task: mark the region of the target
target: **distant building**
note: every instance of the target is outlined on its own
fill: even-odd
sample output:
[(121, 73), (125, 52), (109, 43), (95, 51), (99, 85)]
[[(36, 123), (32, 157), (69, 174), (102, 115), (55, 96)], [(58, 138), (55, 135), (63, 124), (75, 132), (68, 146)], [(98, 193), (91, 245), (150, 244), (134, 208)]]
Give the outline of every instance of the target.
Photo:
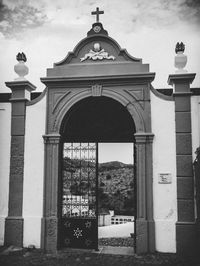
[(134, 216), (117, 215), (116, 215), (115, 215), (111, 217), (111, 224), (123, 224), (129, 222), (134, 222)]
[(104, 212), (99, 214), (98, 221), (98, 226), (106, 226), (119, 224), (123, 224), (129, 222), (134, 222), (134, 216), (120, 215), (114, 215), (114, 211), (112, 210), (107, 211), (109, 212)]

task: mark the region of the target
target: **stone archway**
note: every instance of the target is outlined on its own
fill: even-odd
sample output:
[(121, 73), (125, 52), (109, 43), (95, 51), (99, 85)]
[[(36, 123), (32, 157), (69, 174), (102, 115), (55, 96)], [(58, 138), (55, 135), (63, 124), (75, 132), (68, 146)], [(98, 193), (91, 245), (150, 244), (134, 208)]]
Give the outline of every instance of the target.
[[(136, 243), (136, 252), (139, 253), (151, 252), (155, 251), (155, 234), (153, 216), (153, 204), (152, 181), (152, 149), (153, 133), (146, 131), (152, 127), (150, 127), (149, 104), (145, 102), (142, 109), (141, 104), (136, 101), (133, 102), (133, 96), (131, 96), (124, 90), (116, 92), (110, 89), (104, 89), (99, 93), (94, 92), (94, 86), (91, 90), (85, 89), (71, 96), (70, 93), (65, 93), (59, 101), (53, 106), (50, 100), (48, 109), (53, 109), (55, 112), (54, 116), (47, 116), (52, 129), (48, 128), (47, 133), (44, 137), (45, 147), (45, 173), (44, 206), (44, 216), (42, 220), (42, 248), (48, 251), (54, 251), (58, 248), (59, 238), (58, 232), (59, 220), (58, 203), (59, 199), (60, 169), (59, 162), (61, 137), (60, 132), (64, 120), (71, 107), (73, 106), (82, 99), (89, 97), (94, 97), (107, 96), (120, 103), (128, 112), (135, 123), (135, 130), (134, 135), (137, 154), (137, 211), (136, 230), (137, 234)], [(147, 108), (144, 108), (145, 103)]]

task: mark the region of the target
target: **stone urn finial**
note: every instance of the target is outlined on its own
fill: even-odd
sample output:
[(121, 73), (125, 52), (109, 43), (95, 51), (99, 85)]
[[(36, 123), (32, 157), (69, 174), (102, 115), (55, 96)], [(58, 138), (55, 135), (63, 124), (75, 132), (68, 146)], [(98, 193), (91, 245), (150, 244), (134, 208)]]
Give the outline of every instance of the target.
[(23, 77), (28, 74), (29, 70), (27, 66), (26, 67), (25, 63), (27, 60), (26, 55), (22, 52), (23, 53), (18, 53), (16, 57), (16, 58), (18, 62), (14, 67), (14, 71), (18, 74), (19, 78), (18, 76), (15, 80), (27, 80)]
[(183, 68), (186, 66), (187, 62), (187, 57), (184, 53), (185, 49), (185, 46), (183, 42), (177, 43), (175, 49), (176, 54), (174, 64), (174, 66), (178, 69), (174, 72), (178, 74), (185, 73), (188, 71)]

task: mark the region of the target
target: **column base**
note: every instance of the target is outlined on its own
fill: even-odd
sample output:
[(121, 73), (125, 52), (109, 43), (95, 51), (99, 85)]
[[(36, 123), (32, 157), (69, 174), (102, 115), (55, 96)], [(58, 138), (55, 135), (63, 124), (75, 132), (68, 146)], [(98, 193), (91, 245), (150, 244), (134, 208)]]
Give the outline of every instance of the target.
[(148, 222), (148, 252), (150, 253), (154, 253), (155, 251), (155, 224), (154, 220), (150, 220), (146, 222)]
[(194, 222), (177, 222), (176, 225), (176, 233), (177, 249), (177, 253), (184, 256), (193, 256), (197, 255), (197, 251), (198, 247), (197, 242), (197, 232), (196, 223)]
[(42, 238), (41, 244), (42, 242), (42, 249), (43, 249), (47, 252), (55, 253), (57, 251), (58, 245), (58, 218), (56, 217), (44, 217), (46, 218), (42, 218), (42, 230), (41, 234)]
[(155, 222), (152, 220), (137, 219), (136, 222), (136, 253), (138, 254), (147, 253), (151, 253), (155, 252)]
[(4, 242), (5, 246), (8, 246), (13, 245), (19, 247), (23, 247), (23, 225), (24, 223), (23, 218), (19, 217), (7, 217), (5, 220), (5, 238)]
[(138, 219), (136, 221), (136, 253), (138, 254), (147, 253), (148, 251), (148, 239), (147, 235), (148, 231), (148, 224), (146, 220)]

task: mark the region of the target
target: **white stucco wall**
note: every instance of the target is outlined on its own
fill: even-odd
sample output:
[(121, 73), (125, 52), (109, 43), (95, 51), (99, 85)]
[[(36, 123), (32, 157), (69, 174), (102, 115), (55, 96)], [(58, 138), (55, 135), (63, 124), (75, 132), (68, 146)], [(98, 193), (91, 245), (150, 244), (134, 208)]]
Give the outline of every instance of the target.
[(23, 244), (25, 247), (32, 244), (39, 248), (41, 240), (41, 220), (43, 209), (43, 186), (44, 164), (44, 148), (43, 137), (42, 137), (45, 133), (45, 126), (46, 104), (46, 97), (45, 97), (37, 103), (33, 105), (27, 107), (26, 116), (25, 139), (25, 149), (24, 172), (24, 179), (23, 202), (23, 207), (24, 229), (24, 237)]
[(193, 161), (195, 160), (196, 156), (195, 152), (196, 150), (200, 145), (200, 96), (192, 96), (191, 99), (191, 109), (192, 127), (192, 143), (193, 157)]
[[(160, 252), (176, 252), (176, 237), (175, 224), (177, 220), (177, 193), (176, 170), (176, 154), (175, 131), (175, 117), (174, 102), (161, 99), (156, 96), (151, 92), (151, 104), (152, 126), (152, 132), (154, 133), (153, 148), (153, 196), (154, 210), (155, 228), (156, 250)], [(169, 184), (160, 184), (158, 181), (158, 177), (160, 173), (170, 173), (172, 177), (172, 182)]]
[(7, 217), (8, 213), (8, 205), (9, 187), (9, 183), (10, 161), (10, 152), (11, 130), (11, 104), (9, 103), (0, 103), (0, 245), (4, 245), (4, 238), (5, 218)]

